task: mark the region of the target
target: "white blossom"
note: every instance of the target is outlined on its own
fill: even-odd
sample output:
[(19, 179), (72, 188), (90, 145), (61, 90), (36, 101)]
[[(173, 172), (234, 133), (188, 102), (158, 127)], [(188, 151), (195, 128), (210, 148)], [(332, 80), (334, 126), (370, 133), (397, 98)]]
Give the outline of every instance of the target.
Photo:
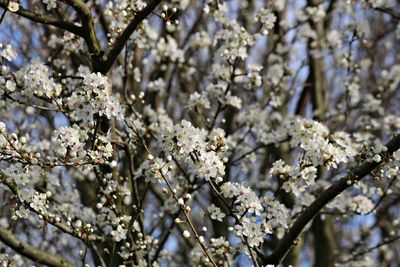
[(123, 119), (124, 110), (117, 99), (112, 94), (111, 89), (111, 85), (108, 80), (108, 78), (98, 73), (84, 73), (82, 68), (80, 70), (84, 77), (82, 83), (81, 91), (74, 92), (70, 98), (68, 104), (70, 108), (74, 110), (74, 116), (79, 120), (86, 122), (93, 120), (93, 116), (96, 114), (107, 117), (109, 119), (113, 117), (117, 118), (119, 120)]
[[(5, 45), (5, 48), (4, 46), (1, 42), (0, 44), (0, 50), (1, 48), (0, 55), (0, 56), (8, 61), (12, 61), (16, 59), (17, 57), (17, 53), (13, 47), (9, 44)], [(9, 4), (9, 8), (11, 7), (14, 11), (10, 10), (10, 11), (15, 12), (18, 10), (17, 7), (19, 8), (18, 4), (14, 2), (10, 2)]]
[(17, 12), (19, 9), (19, 4), (18, 2), (10, 1), (8, 4), (7, 8), (12, 12)]
[(127, 229), (122, 226), (123, 225), (118, 225), (116, 229), (111, 232), (112, 237), (113, 235), (113, 240), (117, 242), (119, 242), (126, 239), (127, 237)]
[(34, 95), (41, 97), (41, 96), (45, 96), (49, 98), (58, 97), (62, 90), (62, 86), (53, 79), (52, 74), (49, 68), (44, 64), (38, 60), (33, 60), (22, 69), (17, 72), (16, 76), (18, 80), (22, 85), (24, 89), (23, 93), (29, 97), (31, 97)]
[(223, 221), (223, 219), (226, 215), (221, 211), (221, 209), (213, 204), (211, 204), (211, 205), (207, 207), (208, 212), (209, 212), (212, 219), (215, 220), (219, 221)]
[(59, 156), (63, 157), (67, 157), (73, 159), (79, 159), (84, 157), (86, 153), (85, 149), (84, 149), (86, 137), (85, 134), (76, 127), (62, 127), (54, 133), (53, 141), (54, 143), (54, 150)]
[(269, 10), (264, 8), (261, 8), (257, 13), (255, 17), (256, 21), (260, 22), (261, 26), (260, 32), (264, 35), (268, 35), (270, 30), (272, 30), (277, 19), (275, 15)]
[(352, 209), (361, 214), (366, 214), (370, 212), (374, 207), (374, 205), (370, 199), (362, 195), (358, 195), (354, 197), (353, 198), (353, 202), (351, 205)]

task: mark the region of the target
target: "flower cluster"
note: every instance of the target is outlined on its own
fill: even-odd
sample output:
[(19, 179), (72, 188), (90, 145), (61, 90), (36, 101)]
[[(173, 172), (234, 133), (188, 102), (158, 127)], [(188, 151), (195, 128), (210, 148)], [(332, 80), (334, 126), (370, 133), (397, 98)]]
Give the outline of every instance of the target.
[(219, 221), (222, 221), (225, 216), (226, 216), (225, 213), (222, 212), (221, 209), (213, 204), (211, 204), (211, 205), (207, 207), (207, 209), (210, 214), (211, 219)]
[(105, 7), (104, 14), (107, 19), (110, 20), (110, 32), (108, 33), (109, 43), (111, 46), (126, 27), (133, 16), (137, 12), (141, 10), (146, 5), (144, 1), (138, 0), (132, 1), (120, 0), (115, 1), (109, 1)]
[(1, 49), (0, 53), (0, 57), (6, 59), (8, 61), (12, 61), (16, 59), (17, 55), (17, 53), (13, 47), (9, 44), (5, 45), (5, 48), (3, 43), (0, 43), (0, 49)]
[(342, 162), (345, 163), (354, 156), (355, 156), (356, 152), (352, 145), (350, 137), (347, 133), (341, 132), (330, 134), (328, 128), (319, 122), (310, 120), (297, 118), (286, 127), (289, 127), (288, 132), (291, 139), (289, 144), (293, 147), (301, 147), (304, 151), (304, 161), (312, 164), (313, 166), (324, 165), (330, 168), (337, 168), (337, 165)]
[(26, 265), (27, 263), (23, 258), (21, 255), (17, 254), (13, 255), (5, 253), (0, 253), (0, 264), (2, 264), (2, 266), (7, 266), (14, 267)]
[(108, 80), (108, 78), (98, 73), (87, 73), (81, 70), (83, 77), (82, 83), (78, 90), (76, 90), (68, 100), (68, 105), (71, 110), (73, 110), (73, 117), (77, 120), (81, 120), (84, 122), (89, 122), (93, 120), (94, 115), (104, 116), (109, 119), (113, 117), (117, 118), (119, 121), (123, 119), (124, 110), (117, 99), (117, 98), (112, 95), (111, 89), (111, 85)]
[(170, 155), (176, 155), (177, 159), (183, 160), (187, 163), (189, 163), (194, 167), (196, 175), (207, 180), (214, 179), (218, 182), (222, 180), (221, 176), (225, 174), (224, 158), (221, 158), (218, 152), (224, 151), (228, 148), (221, 142), (217, 147), (206, 142), (207, 134), (205, 130), (202, 130), (193, 126), (189, 121), (183, 120), (181, 123), (174, 126), (168, 126), (164, 129), (163, 134), (162, 141), (165, 152)]
[(157, 61), (168, 60), (172, 62), (183, 63), (184, 61), (184, 52), (183, 50), (179, 48), (178, 44), (175, 39), (170, 36), (165, 37), (167, 38), (162, 37), (152, 51), (152, 56), (154, 56)]
[[(90, 155), (89, 153), (90, 158), (100, 160), (100, 163), (102, 159), (108, 159), (112, 157), (114, 150), (114, 148), (111, 142), (110, 134), (106, 135), (100, 135), (96, 137), (94, 149), (90, 151)], [(110, 162), (110, 166), (111, 165), (115, 164), (112, 162)]]
[(46, 193), (39, 193), (35, 192), (31, 198), (29, 206), (39, 214), (46, 214), (49, 207), (49, 206), (47, 203), (47, 198), (51, 196), (51, 194), (50, 192)]
[[(115, 230), (112, 231), (111, 234), (113, 238), (114, 241), (119, 242), (126, 239), (127, 238), (128, 228), (131, 218), (130, 216), (122, 216), (124, 217), (119, 217), (115, 223), (117, 225)], [(134, 226), (133, 231), (138, 230), (136, 231), (140, 231), (139, 227), (137, 222), (131, 225), (133, 225)]]
[(270, 30), (272, 30), (277, 19), (275, 15), (269, 10), (264, 8), (261, 8), (257, 13), (255, 17), (255, 20), (259, 22), (261, 24), (260, 31), (262, 35), (268, 35)]
[(84, 158), (86, 155), (85, 142), (88, 137), (85, 132), (81, 131), (77, 126), (73, 127), (62, 127), (55, 132), (52, 140), (54, 145), (54, 150), (58, 156), (62, 157), (66, 160), (70, 160), (75, 161)]
[(257, 247), (264, 242), (266, 235), (272, 233), (270, 223), (263, 219), (259, 222), (257, 222), (256, 216), (259, 218), (264, 209), (262, 202), (254, 192), (248, 187), (242, 184), (227, 182), (221, 185), (221, 194), (226, 198), (230, 198), (234, 200), (234, 216), (237, 221), (235, 225), (232, 229), (238, 237), (244, 238), (248, 239), (249, 246), (253, 247)]
[(168, 174), (169, 169), (169, 165), (160, 158), (154, 158), (156, 159), (149, 157), (151, 158), (146, 159), (140, 166), (135, 173), (135, 177), (145, 177), (145, 181), (148, 182), (156, 182), (161, 183), (162, 181), (162, 175), (167, 176)]
[(234, 198), (235, 208), (237, 212), (241, 214), (244, 213), (253, 213), (257, 215), (260, 215), (264, 208), (263, 207), (260, 200), (256, 194), (248, 187), (242, 184), (236, 183), (227, 182), (221, 185), (221, 192), (224, 197), (229, 198)]
[(240, 224), (235, 225), (233, 230), (235, 234), (239, 237), (248, 239), (248, 243), (250, 247), (259, 247), (264, 241), (266, 234), (269, 234), (273, 232), (271, 232), (269, 224), (265, 223), (261, 224), (261, 225), (256, 222), (256, 218), (254, 217), (244, 217), (240, 219)]
[(51, 98), (57, 98), (61, 94), (62, 90), (62, 85), (56, 82), (52, 76), (51, 78), (52, 73), (50, 69), (42, 62), (38, 60), (34, 59), (28, 64), (23, 68), (16, 73), (17, 82), (23, 89), (22, 94), (31, 97), (34, 95), (39, 97), (44, 96)]
[(220, 104), (224, 106), (231, 106), (235, 108), (240, 109), (242, 105), (242, 100), (237, 96), (233, 96), (231, 92), (228, 88), (228, 85), (224, 82), (220, 82), (216, 84), (211, 84), (207, 86), (205, 90), (200, 94), (197, 91), (191, 94), (186, 108), (193, 109), (198, 109), (200, 108), (205, 109), (209, 109), (212, 101), (216, 101)]
[(370, 199), (362, 195), (358, 195), (354, 197), (353, 196), (353, 201), (351, 205), (352, 210), (354, 210), (359, 213), (362, 214), (367, 214), (370, 212), (371, 212), (374, 207), (374, 205)]
[(271, 197), (266, 196), (264, 199), (265, 204), (267, 207), (267, 218), (273, 227), (282, 227), (286, 229), (289, 228), (289, 219), (290, 217), (288, 208), (283, 204), (278, 201), (271, 199)]
[(277, 176), (284, 181), (282, 187), (286, 192), (292, 192), (297, 196), (301, 193), (305, 191), (309, 186), (313, 184), (317, 175), (317, 168), (313, 166), (294, 166), (286, 165), (283, 160), (279, 160), (275, 162), (270, 170), (271, 175)]
[[(57, 7), (57, 1), (55, 0), (41, 0), (41, 2), (45, 5), (47, 6), (47, 10), (56, 9)], [(39, 2), (40, 0), (34, 0), (33, 3)]]
[(216, 35), (214, 41), (214, 45), (218, 45), (217, 44), (219, 40), (224, 40), (224, 45), (219, 48), (221, 52), (221, 56), (228, 61), (233, 62), (237, 57), (243, 60), (247, 58), (248, 54), (248, 47), (254, 44), (254, 37), (247, 32), (245, 28), (240, 26), (238, 23), (233, 22), (228, 24), (226, 29), (221, 29)]

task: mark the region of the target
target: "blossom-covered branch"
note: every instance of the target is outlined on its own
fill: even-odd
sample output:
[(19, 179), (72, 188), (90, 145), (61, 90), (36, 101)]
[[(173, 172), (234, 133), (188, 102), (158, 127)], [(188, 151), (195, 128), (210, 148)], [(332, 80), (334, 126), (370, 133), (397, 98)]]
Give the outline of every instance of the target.
[[(340, 194), (346, 189), (373, 172), (382, 162), (377, 162), (373, 161), (364, 163), (353, 170), (349, 171), (347, 175), (336, 182), (318, 196), (313, 203), (302, 212), (293, 224), (288, 232), (280, 242), (275, 251), (264, 259), (264, 264), (279, 264), (294, 244), (299, 235), (307, 224), (317, 215), (319, 211), (333, 199)], [(390, 156), (400, 148), (400, 133), (390, 140), (390, 142), (386, 144), (387, 151), (384, 153)]]

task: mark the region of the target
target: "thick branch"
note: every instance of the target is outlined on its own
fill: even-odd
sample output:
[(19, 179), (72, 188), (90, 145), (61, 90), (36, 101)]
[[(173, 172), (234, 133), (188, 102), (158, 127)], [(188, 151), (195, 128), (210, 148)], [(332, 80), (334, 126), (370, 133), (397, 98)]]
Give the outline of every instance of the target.
[(131, 35), (136, 29), (139, 25), (157, 6), (162, 0), (152, 0), (139, 12), (135, 16), (122, 33), (114, 45), (114, 46), (109, 52), (101, 73), (107, 73), (109, 69), (110, 69), (122, 50)]
[[(380, 165), (380, 163), (374, 162), (365, 162), (354, 170), (346, 175), (323, 192), (317, 198), (296, 220), (289, 231), (281, 241), (275, 251), (265, 259), (264, 264), (279, 264), (291, 248), (301, 232), (304, 228), (318, 213), (322, 208), (356, 181), (358, 181), (369, 174)], [(386, 145), (387, 149), (387, 153), (391, 155), (392, 153), (400, 148), (400, 134), (398, 134)]]
[(90, 10), (83, 1), (79, 0), (66, 0), (66, 4), (67, 3), (74, 8), (75, 11), (82, 17), (90, 18), (91, 14)]
[(398, 20), (400, 20), (400, 12), (399, 12), (396, 10), (389, 8), (379, 7), (375, 7), (377, 8), (372, 8), (383, 13), (390, 15), (393, 19)]
[(94, 72), (101, 71), (103, 64), (100, 45), (97, 35), (93, 19), (90, 8), (81, 0), (65, 0), (70, 5), (71, 5), (78, 14), (82, 22), (83, 33), (83, 37), (88, 47), (89, 52), (92, 60), (92, 68)]
[[(70, 32), (82, 37), (83, 36), (83, 32), (82, 28), (70, 22), (60, 20), (52, 16), (35, 13), (21, 7), (20, 7), (18, 11), (14, 12), (14, 13), (30, 20), (33, 21), (44, 24), (51, 25), (56, 27)], [(1, 2), (0, 3), (0, 7), (4, 9), (7, 9), (7, 3)]]
[(18, 253), (32, 260), (36, 263), (43, 264), (54, 267), (73, 267), (74, 265), (62, 257), (51, 254), (34, 247), (20, 240), (9, 231), (6, 229), (0, 226), (0, 240), (5, 244), (10, 247)]

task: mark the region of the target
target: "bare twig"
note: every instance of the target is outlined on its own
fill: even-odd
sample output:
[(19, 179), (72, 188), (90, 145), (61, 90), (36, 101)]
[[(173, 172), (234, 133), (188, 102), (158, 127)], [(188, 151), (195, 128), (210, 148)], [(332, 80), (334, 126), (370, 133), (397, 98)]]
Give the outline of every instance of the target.
[(384, 241), (376, 245), (361, 251), (352, 255), (351, 257), (344, 261), (341, 261), (338, 263), (343, 264), (348, 263), (363, 255), (371, 252), (383, 246), (394, 242), (400, 239), (400, 236), (398, 235)]
[[(60, 20), (52, 16), (35, 13), (21, 7), (14, 13), (30, 20), (40, 23), (54, 26), (61, 29), (68, 31), (77, 35), (83, 37), (83, 32), (82, 28), (70, 22)], [(7, 3), (3, 2), (0, 2), (0, 7), (4, 9), (7, 9)]]
[(200, 237), (191, 220), (189, 213), (186, 208), (181, 203), (180, 205), (179, 200), (174, 190), (168, 180), (163, 173), (161, 169), (159, 169), (159, 171), (164, 181), (169, 189), (171, 194), (182, 210), (188, 224), (204, 253), (210, 261), (213, 266), (216, 267), (218, 266), (215, 262), (211, 256), (208, 251), (208, 249), (204, 243), (200, 239)]

